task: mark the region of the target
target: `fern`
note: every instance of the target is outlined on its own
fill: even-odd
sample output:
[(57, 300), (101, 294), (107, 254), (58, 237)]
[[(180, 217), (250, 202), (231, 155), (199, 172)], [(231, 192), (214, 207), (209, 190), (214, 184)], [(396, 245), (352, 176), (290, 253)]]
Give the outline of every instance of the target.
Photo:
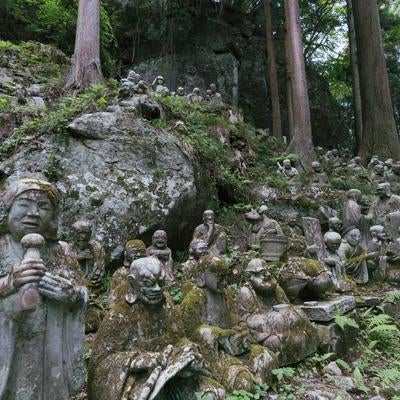
[(340, 329), (344, 330), (345, 327), (348, 326), (359, 329), (359, 326), (354, 319), (351, 318), (343, 315), (338, 314), (334, 316), (334, 321), (340, 328)]
[(375, 315), (368, 318), (367, 323), (367, 328), (370, 329), (381, 325), (385, 325), (390, 324), (393, 320), (389, 315), (385, 314), (377, 314), (379, 315)]
[(352, 369), (350, 365), (345, 361), (341, 359), (336, 359), (336, 362), (339, 367), (348, 372), (350, 372)]
[(400, 290), (395, 290), (395, 291), (388, 293), (384, 300), (384, 302), (389, 302), (391, 303), (400, 302)]
[(390, 386), (399, 382), (400, 382), (400, 369), (395, 367), (391, 367), (393, 368), (388, 368), (377, 370), (376, 370), (375, 374), (375, 378), (380, 381), (382, 385), (386, 386)]
[(371, 334), (374, 333), (386, 333), (395, 332), (399, 333), (400, 332), (396, 325), (391, 325), (383, 324), (385, 325), (380, 325), (376, 326), (369, 331)]
[(357, 390), (362, 393), (367, 394), (369, 390), (365, 385), (363, 375), (359, 368), (360, 367), (356, 367), (353, 374), (355, 385)]

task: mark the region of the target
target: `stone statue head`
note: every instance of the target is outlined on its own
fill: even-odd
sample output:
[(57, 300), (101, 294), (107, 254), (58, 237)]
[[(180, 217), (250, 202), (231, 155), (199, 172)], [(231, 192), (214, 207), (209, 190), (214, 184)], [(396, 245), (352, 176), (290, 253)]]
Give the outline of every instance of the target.
[(156, 248), (162, 249), (167, 247), (167, 233), (163, 230), (158, 230), (156, 231), (155, 231), (152, 238), (152, 242), (153, 246), (158, 247)]
[(132, 82), (137, 83), (141, 80), (141, 75), (137, 73), (133, 70), (129, 70), (128, 74), (127, 79)]
[(369, 231), (372, 238), (372, 239), (379, 240), (384, 240), (386, 237), (385, 230), (383, 226), (381, 225), (374, 225), (370, 227)]
[(328, 219), (328, 222), (329, 230), (335, 232), (340, 232), (342, 228), (342, 221), (337, 217), (332, 217)]
[(201, 258), (199, 263), (197, 267), (197, 286), (205, 289), (213, 293), (223, 293), (226, 286), (226, 278), (229, 268), (226, 262), (220, 258), (208, 255)]
[(211, 83), (210, 86), (209, 85), (212, 94), (216, 93), (217, 90), (216, 85), (215, 83)]
[(13, 238), (19, 241), (25, 234), (36, 233), (40, 234), (48, 239), (56, 240), (57, 230), (57, 214), (60, 197), (58, 190), (50, 183), (36, 179), (27, 179), (19, 180), (11, 185), (4, 195), (3, 199), (5, 206), (7, 217), (7, 227)]
[(374, 164), (373, 170), (376, 175), (380, 175), (383, 176), (384, 174), (384, 164), (383, 164), (379, 162), (375, 166)]
[(189, 248), (189, 257), (196, 260), (199, 260), (200, 258), (209, 254), (209, 249), (206, 242), (200, 239), (195, 239), (191, 241)]
[(382, 199), (388, 198), (391, 197), (391, 187), (390, 183), (386, 182), (382, 182), (384, 183), (379, 183), (376, 190), (376, 194)]
[(264, 297), (269, 296), (273, 296), (277, 287), (277, 283), (268, 269), (266, 261), (262, 259), (257, 258), (251, 260), (248, 264), (245, 270), (245, 277), (246, 281), (250, 284), (257, 294)]
[(284, 159), (282, 163), (284, 168), (286, 169), (290, 169), (292, 168), (291, 161), (288, 159)]
[(257, 212), (261, 215), (265, 215), (268, 210), (268, 206), (264, 204), (260, 206), (257, 210)]
[(156, 79), (157, 84), (162, 85), (165, 81), (164, 77), (162, 76), (157, 76)]
[(355, 157), (354, 157), (352, 161), (355, 163), (353, 164), (360, 165), (361, 165), (362, 161), (361, 157), (357, 156)]
[(130, 267), (130, 266), (133, 261), (146, 256), (146, 247), (143, 241), (139, 240), (130, 240), (125, 244), (124, 251), (124, 266), (126, 267)]
[(198, 97), (200, 94), (200, 89), (196, 87), (193, 89), (193, 94), (197, 95)]
[(393, 164), (393, 159), (389, 158), (390, 159), (385, 160), (384, 165), (390, 170), (392, 168)]
[(203, 214), (203, 223), (206, 225), (213, 225), (215, 222), (215, 218), (214, 211), (212, 210), (205, 210)]
[(351, 189), (346, 192), (346, 196), (347, 198), (355, 201), (358, 202), (361, 200), (361, 196), (362, 194), (360, 190), (356, 189)]
[(130, 98), (132, 94), (133, 86), (132, 82), (128, 80), (124, 80), (122, 83), (120, 88), (118, 92), (118, 99), (122, 100), (125, 99)]
[(393, 174), (399, 176), (400, 176), (400, 164), (396, 163), (397, 164), (393, 164), (392, 169)]
[(130, 271), (128, 278), (130, 289), (130, 294), (128, 294), (126, 299), (128, 303), (140, 302), (147, 305), (154, 305), (162, 303), (164, 299), (165, 272), (161, 262), (155, 257), (145, 257), (133, 261), (130, 267)]
[(337, 158), (339, 157), (339, 153), (338, 149), (333, 149), (332, 152), (333, 157)]
[(318, 146), (314, 148), (316, 149), (315, 150), (318, 156), (322, 156), (324, 152), (324, 151), (323, 147), (319, 146)]
[(322, 172), (321, 164), (317, 161), (313, 161), (311, 165), (314, 172), (318, 173)]
[(184, 88), (182, 87), (178, 87), (176, 93), (178, 96), (183, 96), (185, 95)]
[(338, 250), (341, 244), (342, 240), (342, 238), (340, 234), (332, 231), (333, 232), (327, 232), (324, 236), (324, 242), (326, 246), (330, 251), (335, 252)]
[(210, 96), (212, 95), (212, 91), (209, 89), (207, 89), (206, 92), (207, 95)]
[(357, 246), (361, 241), (361, 233), (359, 229), (354, 227), (347, 227), (344, 231), (344, 237), (347, 242), (348, 243), (353, 246)]
[(79, 220), (72, 225), (73, 234), (73, 240), (77, 247), (81, 249), (83, 249), (87, 248), (87, 247), (92, 235), (92, 225), (87, 221), (83, 220)]

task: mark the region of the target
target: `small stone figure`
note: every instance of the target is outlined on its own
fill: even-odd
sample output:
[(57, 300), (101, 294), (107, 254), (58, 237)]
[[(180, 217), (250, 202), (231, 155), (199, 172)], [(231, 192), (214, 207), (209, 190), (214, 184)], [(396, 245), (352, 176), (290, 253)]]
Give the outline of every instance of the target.
[(387, 267), (385, 275), (385, 279), (390, 283), (398, 285), (400, 282), (400, 226), (398, 230), (399, 237), (396, 239), (391, 241), (388, 245), (386, 251), (386, 255)]
[(305, 249), (305, 240), (304, 233), (301, 227), (298, 222), (298, 217), (297, 213), (289, 213), (287, 217), (287, 221), (285, 225), (283, 225), (283, 231), (284, 235), (288, 237), (288, 245), (287, 250), (289, 255), (295, 256), (299, 256), (303, 254)]
[(361, 233), (359, 229), (350, 226), (343, 229), (344, 238), (338, 250), (338, 253), (345, 266), (347, 274), (351, 276), (355, 281), (356, 283), (363, 284), (367, 283), (369, 279), (367, 265), (366, 263), (367, 255), (366, 249), (361, 245)]
[(336, 168), (341, 167), (342, 161), (340, 157), (339, 158), (339, 153), (337, 149), (334, 149), (327, 152), (324, 157), (325, 164), (331, 168)]
[(310, 322), (303, 311), (290, 305), (285, 293), (268, 270), (267, 263), (261, 259), (253, 259), (248, 264), (245, 271), (246, 283), (239, 292), (237, 301), (238, 311), (250, 330), (255, 341), (275, 352), (278, 356), (279, 364), (282, 366), (298, 362), (314, 352), (317, 346), (316, 333)]
[(187, 95), (187, 100), (188, 98), (189, 103), (201, 103), (203, 100), (203, 98), (200, 94), (200, 89), (196, 87), (195, 87), (192, 92), (191, 94)]
[(374, 167), (376, 165), (381, 163), (380, 159), (379, 161), (379, 156), (375, 155), (373, 156), (372, 156), (369, 163), (367, 169), (368, 167), (368, 171), (371, 171)]
[(369, 177), (369, 180), (374, 184), (378, 184), (386, 181), (384, 165), (382, 163), (378, 163), (372, 168), (372, 172)]
[(164, 85), (165, 81), (163, 76), (157, 76), (154, 80), (152, 84), (152, 86), (157, 94), (160, 94), (164, 96), (168, 96), (170, 93), (168, 87), (167, 87)]
[(167, 245), (167, 233), (162, 230), (158, 230), (154, 232), (152, 240), (152, 245), (146, 249), (146, 256), (154, 256), (158, 258), (164, 267), (167, 281), (171, 282), (175, 281), (175, 278), (173, 268), (173, 262), (171, 249)]
[(209, 250), (206, 242), (200, 239), (195, 239), (191, 241), (189, 248), (189, 259), (184, 263), (181, 266), (182, 271), (185, 279), (190, 280), (194, 279), (197, 269), (196, 269), (200, 260), (200, 258), (204, 256), (209, 254)]
[(285, 159), (282, 163), (282, 167), (278, 162), (278, 168), (277, 173), (283, 177), (284, 178), (290, 181), (298, 181), (299, 177), (299, 173), (297, 169), (296, 168), (292, 166), (291, 162), (289, 159)]
[(326, 185), (328, 182), (328, 177), (325, 172), (323, 172), (321, 164), (317, 161), (313, 161), (311, 165), (312, 169), (312, 174), (311, 179), (313, 183), (321, 185)]
[(72, 247), (76, 257), (82, 269), (84, 277), (93, 285), (95, 286), (99, 284), (105, 273), (105, 265), (106, 261), (104, 247), (98, 242), (91, 239), (92, 233), (92, 225), (87, 221), (80, 220), (74, 223), (72, 227), (73, 233)]
[(211, 83), (209, 87), (211, 88), (209, 89), (211, 93), (209, 94), (210, 98), (210, 104), (214, 106), (219, 106), (223, 105), (222, 97), (220, 93), (217, 92), (217, 89), (215, 84), (213, 83)]
[[(247, 328), (239, 327), (240, 318), (236, 311), (233, 294), (226, 286), (226, 276), (230, 268), (222, 259), (212, 256), (206, 256), (201, 258), (197, 271), (197, 286), (191, 289), (184, 298), (181, 305), (185, 327), (188, 337), (198, 341), (199, 345), (211, 371), (228, 390), (242, 390), (252, 391), (255, 380), (260, 384), (276, 365), (275, 358), (268, 350), (256, 345), (250, 345)], [(247, 366), (242, 361), (240, 356), (244, 356)]]
[(185, 92), (183, 87), (178, 87), (176, 92), (175, 95), (177, 97), (185, 97)]
[(373, 202), (370, 207), (367, 218), (371, 220), (374, 225), (384, 225), (385, 221), (385, 216), (388, 214), (396, 211), (400, 211), (400, 196), (392, 194), (390, 185), (387, 181), (383, 183), (379, 183), (376, 190), (377, 198)]
[(392, 173), (388, 178), (388, 182), (390, 183), (394, 193), (400, 193), (400, 164), (398, 163), (392, 165)]
[(165, 291), (165, 271), (160, 261), (154, 257), (145, 257), (132, 262), (128, 279), (121, 289), (115, 304), (104, 319), (95, 340), (88, 372), (88, 399), (93, 400), (119, 400), (130, 399), (151, 400), (155, 399), (166, 400), (172, 398), (193, 398), (195, 391), (216, 400), (223, 398), (225, 393), (222, 387), (211, 379), (203, 379), (198, 373), (204, 363), (196, 345), (185, 340), (180, 341), (184, 331), (180, 314)]
[(84, 322), (88, 296), (85, 288), (78, 283), (80, 279), (80, 268), (76, 259), (70, 256), (70, 251), (66, 243), (57, 241), (57, 213), (60, 196), (56, 188), (46, 182), (35, 179), (22, 179), (12, 184), (3, 197), (6, 212), (5, 219), (7, 233), (0, 236), (0, 248), (2, 256), (0, 262), (0, 322), (1, 342), (0, 363), (1, 367), (0, 382), (0, 398), (6, 400), (39, 400), (68, 399), (79, 391), (83, 386), (85, 377), (83, 357)]
[(361, 191), (357, 189), (351, 189), (346, 192), (346, 200), (343, 207), (343, 226), (351, 226), (360, 227), (362, 215), (361, 211), (361, 207), (359, 203), (361, 199)]
[(330, 232), (334, 232), (341, 233), (343, 225), (343, 223), (341, 219), (337, 217), (332, 217), (328, 219), (328, 227)]
[(368, 255), (367, 263), (369, 278), (376, 281), (383, 281), (386, 273), (387, 264), (386, 249), (386, 237), (385, 228), (380, 225), (375, 225), (370, 227), (370, 233), (371, 239), (368, 243), (367, 251)]
[(341, 292), (350, 291), (352, 287), (346, 273), (345, 267), (339, 254), (338, 255), (338, 251), (342, 242), (341, 234), (331, 231), (324, 234), (324, 240), (326, 247), (326, 257), (322, 260), (325, 264), (332, 275), (332, 279), (335, 286), (336, 291)]
[(223, 256), (227, 254), (227, 236), (224, 228), (220, 225), (215, 223), (214, 211), (210, 210), (206, 210), (203, 214), (203, 224), (196, 227), (193, 235), (193, 239), (200, 239), (204, 241), (207, 245), (209, 249), (210, 254), (218, 257)]
[(348, 166), (349, 171), (350, 171), (355, 174), (359, 174), (365, 172), (365, 168), (363, 167), (361, 157), (357, 156), (358, 157), (354, 157), (350, 162)]

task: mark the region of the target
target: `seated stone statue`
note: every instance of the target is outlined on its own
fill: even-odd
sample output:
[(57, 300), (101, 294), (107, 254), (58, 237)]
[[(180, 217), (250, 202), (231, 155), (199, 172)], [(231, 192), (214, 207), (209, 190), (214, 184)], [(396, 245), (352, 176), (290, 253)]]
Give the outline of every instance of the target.
[(344, 226), (351, 226), (360, 227), (362, 215), (361, 210), (361, 206), (358, 204), (361, 199), (361, 191), (357, 189), (351, 189), (346, 192), (346, 199), (343, 208), (343, 215), (342, 217)]
[(337, 217), (332, 217), (328, 219), (328, 226), (329, 232), (335, 232), (340, 233), (342, 230), (343, 224), (341, 219)]
[(196, 346), (183, 338), (184, 331), (178, 310), (174, 307), (165, 290), (165, 272), (161, 262), (156, 257), (145, 257), (132, 262), (128, 278), (115, 303), (103, 321), (95, 340), (88, 372), (88, 399), (93, 400), (120, 400), (129, 399), (152, 400), (167, 400), (172, 398), (193, 399), (195, 391), (208, 396), (212, 399), (223, 399), (225, 392), (222, 387), (211, 379), (201, 377), (199, 373), (203, 366), (202, 358)]
[(346, 270), (338, 251), (342, 242), (341, 234), (333, 231), (328, 231), (324, 236), (324, 241), (326, 248), (326, 257), (322, 261), (324, 262), (331, 274), (333, 283), (337, 292), (341, 292), (350, 291), (352, 287), (351, 283), (347, 276)]
[(172, 253), (171, 249), (167, 245), (167, 233), (162, 230), (158, 230), (154, 232), (152, 239), (152, 245), (146, 249), (146, 256), (154, 256), (158, 258), (164, 267), (167, 281), (172, 282), (176, 279), (175, 278), (173, 268), (173, 264)]
[(387, 181), (383, 183), (379, 183), (376, 190), (377, 197), (373, 202), (370, 207), (367, 218), (371, 220), (373, 225), (384, 225), (385, 221), (385, 216), (390, 213), (397, 211), (400, 211), (400, 196), (392, 194), (390, 185)]
[(0, 262), (0, 324), (1, 340), (0, 363), (0, 399), (5, 400), (43, 400), (68, 399), (82, 388), (85, 378), (83, 362), (84, 319), (88, 297), (86, 289), (78, 283), (81, 279), (80, 268), (77, 260), (71, 256), (66, 243), (57, 241), (57, 213), (60, 196), (56, 188), (46, 182), (35, 179), (23, 179), (11, 184), (2, 199), (5, 212), (2, 216), (3, 233), (0, 237), (0, 247), (2, 256)]
[(280, 366), (286, 365), (298, 362), (316, 351), (318, 343), (316, 332), (307, 317), (302, 310), (291, 306), (284, 292), (268, 269), (267, 263), (261, 259), (253, 259), (248, 264), (245, 271), (246, 284), (240, 290), (237, 300), (238, 311), (256, 341), (277, 354)]
[(330, 150), (325, 154), (324, 159), (325, 164), (331, 168), (336, 168), (341, 167), (342, 163), (342, 159), (339, 156), (339, 151), (336, 149), (332, 149), (334, 150)]
[(348, 226), (343, 229), (344, 238), (338, 250), (338, 253), (345, 266), (347, 274), (354, 279), (355, 283), (363, 284), (367, 283), (369, 279), (367, 265), (366, 263), (367, 255), (366, 249), (361, 245), (361, 234), (360, 230), (352, 226)]
[(367, 264), (369, 279), (377, 281), (383, 281), (385, 277), (386, 273), (387, 266), (386, 247), (386, 237), (385, 228), (380, 225), (375, 225), (370, 227), (370, 233), (371, 239), (368, 243), (367, 251), (368, 255)]
[(203, 101), (203, 97), (200, 94), (200, 89), (196, 87), (195, 87), (192, 92), (188, 96), (187, 94), (187, 98), (189, 102), (190, 103), (200, 103)]
[(146, 247), (143, 241), (139, 240), (129, 240), (124, 247), (124, 252), (123, 265), (114, 272), (112, 276), (111, 287), (109, 298), (109, 305), (111, 306), (115, 301), (117, 297), (117, 288), (122, 284), (126, 282), (128, 276), (131, 263), (137, 259), (142, 258), (146, 256)]
[[(390, 283), (396, 284), (396, 285), (400, 284), (400, 235), (398, 238), (391, 241), (388, 245), (386, 249), (386, 253), (387, 267), (385, 275), (385, 279)], [(400, 227), (399, 229), (399, 235), (400, 233)]]
[(385, 160), (384, 164), (385, 176), (387, 180), (392, 174), (392, 172), (393, 164), (394, 164), (393, 159), (389, 158), (390, 159)]
[(388, 177), (388, 181), (391, 185), (393, 192), (397, 194), (400, 194), (400, 164), (398, 163), (392, 165), (392, 174)]
[(104, 248), (100, 243), (92, 239), (92, 225), (87, 221), (79, 220), (72, 225), (73, 234), (72, 247), (74, 254), (80, 265), (85, 279), (93, 286), (98, 286), (105, 273), (105, 266), (106, 260)]
[(185, 92), (183, 87), (178, 87), (175, 94), (176, 97), (185, 97)]
[(288, 238), (288, 244), (287, 251), (289, 255), (295, 256), (299, 256), (303, 255), (306, 247), (304, 233), (302, 228), (299, 224), (298, 217), (298, 213), (288, 213), (286, 224), (282, 227), (284, 235)]
[(200, 239), (195, 239), (191, 241), (189, 248), (189, 259), (180, 266), (182, 270), (184, 278), (188, 280), (192, 280), (195, 278), (198, 265), (200, 258), (204, 256), (209, 254), (209, 250), (206, 242)]
[(372, 169), (372, 171), (369, 176), (369, 179), (371, 183), (376, 184), (382, 183), (386, 181), (384, 165), (381, 163), (377, 163)]
[(366, 171), (362, 164), (362, 160), (361, 157), (357, 156), (358, 157), (355, 157), (351, 160), (347, 168), (355, 174), (359, 174), (362, 173)]
[(209, 249), (210, 254), (216, 256), (223, 256), (227, 254), (227, 236), (224, 228), (220, 225), (215, 223), (214, 211), (210, 210), (206, 210), (203, 214), (203, 224), (196, 227), (193, 235), (193, 239), (200, 239), (204, 241), (207, 245)]
[(320, 185), (326, 185), (328, 182), (328, 178), (327, 174), (323, 171), (320, 162), (316, 161), (313, 161), (311, 165), (312, 169), (312, 174), (311, 179), (312, 183)]
[(277, 173), (283, 177), (283, 178), (288, 180), (291, 181), (298, 181), (299, 177), (299, 173), (297, 169), (296, 168), (292, 166), (290, 159), (286, 159), (282, 161), (282, 166), (278, 165), (278, 168)]
[(201, 258), (197, 271), (197, 286), (191, 289), (184, 298), (181, 305), (182, 314), (187, 335), (199, 344), (207, 366), (211, 372), (227, 390), (242, 390), (253, 391), (253, 383), (264, 384), (272, 369), (276, 366), (275, 356), (269, 351), (257, 345), (250, 345), (247, 327), (238, 325), (241, 317), (237, 314), (233, 293), (226, 286), (226, 276), (230, 268), (222, 259), (212, 256), (206, 256)]
[(367, 166), (368, 171), (371, 171), (375, 165), (380, 164), (381, 162), (379, 158), (379, 156), (375, 155), (373, 156), (372, 156), (369, 163), (368, 164), (368, 168)]
[(152, 86), (156, 93), (160, 94), (161, 95), (168, 96), (170, 93), (168, 87), (164, 86), (165, 80), (163, 76), (157, 76), (154, 80), (152, 84)]
[(214, 106), (219, 106), (223, 105), (222, 97), (220, 93), (217, 92), (217, 89), (215, 84), (213, 83), (211, 83), (209, 87), (210, 87), (210, 95), (209, 93), (210, 99), (210, 104)]

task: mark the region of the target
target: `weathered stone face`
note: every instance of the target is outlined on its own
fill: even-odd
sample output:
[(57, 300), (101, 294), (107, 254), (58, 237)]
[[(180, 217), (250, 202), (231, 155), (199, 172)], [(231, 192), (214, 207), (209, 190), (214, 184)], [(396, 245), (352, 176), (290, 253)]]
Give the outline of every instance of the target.
[(182, 240), (183, 234), (189, 237), (195, 225), (196, 216), (200, 216), (208, 196), (206, 187), (197, 184), (195, 177), (196, 173), (188, 156), (180, 146), (179, 142), (172, 135), (156, 129), (127, 114), (99, 113), (85, 115), (76, 119), (70, 126), (72, 136), (45, 135), (40, 146), (30, 148), (18, 153), (1, 166), (10, 183), (20, 177), (31, 176), (42, 178), (51, 177), (63, 195), (63, 200), (60, 206), (60, 232), (69, 233), (71, 228), (71, 222), (79, 218), (88, 218), (93, 223), (94, 239), (102, 242), (108, 251), (134, 237), (143, 237), (147, 240), (155, 229), (162, 225), (169, 234), (169, 244), (181, 246), (186, 245)]

